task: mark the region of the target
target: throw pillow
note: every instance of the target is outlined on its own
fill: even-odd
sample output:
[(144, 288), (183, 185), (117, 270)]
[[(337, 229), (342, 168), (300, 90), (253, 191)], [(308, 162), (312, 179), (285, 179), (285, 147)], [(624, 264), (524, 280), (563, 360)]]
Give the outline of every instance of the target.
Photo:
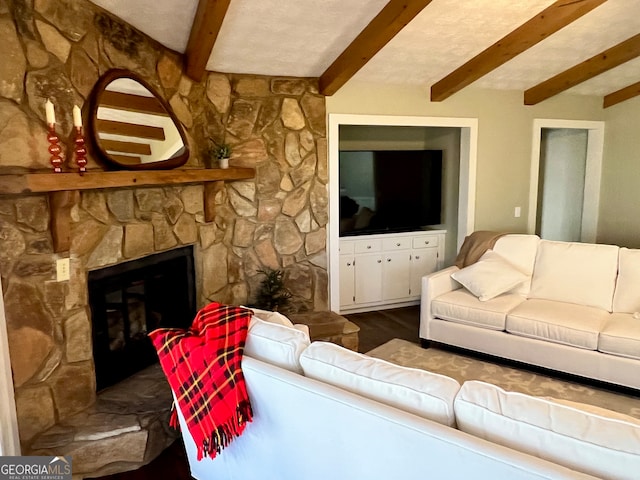
[(477, 262), (458, 271), (451, 274), (451, 277), (462, 285), (481, 301), (487, 301), (499, 295), (507, 292), (526, 281), (529, 277), (512, 264), (496, 253), (492, 250), (488, 250)]

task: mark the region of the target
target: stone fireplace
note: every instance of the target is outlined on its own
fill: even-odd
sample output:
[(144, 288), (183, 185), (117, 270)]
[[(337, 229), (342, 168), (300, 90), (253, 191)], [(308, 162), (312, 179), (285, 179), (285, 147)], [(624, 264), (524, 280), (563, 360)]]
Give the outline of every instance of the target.
[[(113, 466), (146, 462), (151, 454), (133, 446), (150, 443), (161, 449), (166, 423), (152, 416), (141, 398), (133, 399), (133, 411), (125, 418), (113, 414), (122, 410), (122, 396), (109, 387), (97, 395), (93, 348), (94, 338), (88, 285), (89, 273), (186, 246), (193, 249), (195, 275), (196, 309), (213, 300), (233, 304), (248, 304), (254, 296), (266, 267), (285, 271), (285, 283), (293, 293), (292, 311), (327, 310), (328, 302), (326, 242), (328, 217), (326, 121), (324, 99), (318, 92), (317, 79), (210, 73), (198, 83), (183, 74), (181, 58), (85, 0), (41, 0), (34, 2), (8, 2), (0, 13), (6, 47), (0, 55), (0, 164), (0, 175), (50, 171), (43, 102), (51, 97), (59, 117), (58, 130), (64, 153), (71, 151), (72, 108), (75, 103), (86, 111), (87, 101), (100, 74), (111, 68), (127, 68), (144, 77), (167, 100), (186, 130), (192, 154), (184, 168), (202, 169), (208, 160), (205, 153), (210, 140), (225, 141), (234, 147), (230, 167), (250, 167), (256, 170), (254, 179), (221, 183), (213, 191), (215, 215), (205, 218), (203, 183), (146, 187), (84, 189), (69, 210), (71, 240), (69, 251), (54, 252), (49, 196), (45, 193), (0, 194), (0, 266), (22, 453), (50, 451), (57, 455), (73, 450), (94, 473), (112, 468), (94, 464), (87, 442), (101, 441), (100, 451), (118, 450)], [(142, 397), (155, 397), (166, 385), (146, 369), (138, 373)], [(70, 280), (56, 281), (56, 260), (70, 257)], [(90, 416), (101, 428), (89, 432), (77, 430)], [(89, 150), (89, 170), (104, 170)], [(129, 379), (116, 383), (127, 387)], [(65, 171), (74, 167), (65, 162)]]
[[(63, 254), (24, 252), (16, 262), (26, 274), (11, 275), (5, 293), (9, 340), (23, 454), (44, 455), (73, 455), (76, 478), (100, 476), (135, 468), (150, 461), (175, 439), (176, 433), (168, 425), (171, 394), (146, 332), (161, 326), (188, 327), (198, 306), (207, 301), (197, 297), (205, 291), (201, 262), (208, 256), (201, 240), (215, 241), (216, 224), (204, 222), (203, 185), (83, 191), (72, 213), (71, 251)], [(46, 195), (14, 198), (15, 210), (35, 212), (27, 224), (33, 228), (42, 221), (41, 231), (31, 235), (23, 234), (23, 241), (51, 248)], [(71, 259), (70, 280), (55, 281), (55, 259), (66, 255)]]

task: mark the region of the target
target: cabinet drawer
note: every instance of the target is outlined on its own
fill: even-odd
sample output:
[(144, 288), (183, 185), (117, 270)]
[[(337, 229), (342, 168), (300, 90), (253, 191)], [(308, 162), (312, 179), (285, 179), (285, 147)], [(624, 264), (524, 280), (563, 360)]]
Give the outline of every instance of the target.
[(381, 247), (381, 241), (378, 239), (374, 240), (367, 240), (355, 241), (354, 244), (355, 253), (362, 253), (375, 252), (380, 251)]
[(431, 236), (427, 236), (413, 237), (412, 248), (417, 248), (438, 247), (438, 236), (432, 235)]
[(383, 244), (383, 251), (389, 251), (407, 249), (411, 248), (411, 238), (407, 237), (402, 238), (395, 238), (384, 239)]
[(339, 245), (339, 253), (342, 254), (350, 254), (354, 253), (354, 242), (340, 242)]

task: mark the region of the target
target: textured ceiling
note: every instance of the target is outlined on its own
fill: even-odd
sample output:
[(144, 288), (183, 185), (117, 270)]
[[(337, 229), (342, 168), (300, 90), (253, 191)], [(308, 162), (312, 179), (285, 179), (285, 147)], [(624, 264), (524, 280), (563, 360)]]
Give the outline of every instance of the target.
[[(387, 0), (232, 0), (207, 66), (212, 71), (310, 77), (320, 76), (333, 61), (384, 6)], [(354, 76), (355, 80), (382, 83), (423, 85), (430, 86), (550, 5), (554, 0), (434, 0)], [(591, 12), (475, 82), (472, 87), (525, 90), (603, 51), (640, 32), (640, 0), (609, 0)], [(199, 0), (92, 0), (99, 5), (173, 50), (184, 53)], [(570, 89), (570, 94), (605, 95), (640, 80), (640, 60), (636, 59)]]

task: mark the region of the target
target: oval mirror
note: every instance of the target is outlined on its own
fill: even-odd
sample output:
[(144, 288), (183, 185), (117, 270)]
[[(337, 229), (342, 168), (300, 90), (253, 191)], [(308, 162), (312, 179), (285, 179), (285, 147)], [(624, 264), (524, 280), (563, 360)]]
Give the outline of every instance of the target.
[(182, 126), (166, 101), (160, 97), (148, 83), (130, 71), (117, 69), (109, 71), (101, 77), (95, 87), (90, 100), (89, 133), (99, 157), (106, 162), (122, 169), (138, 170), (151, 169), (169, 169), (179, 167), (185, 163), (189, 155), (188, 143)]

